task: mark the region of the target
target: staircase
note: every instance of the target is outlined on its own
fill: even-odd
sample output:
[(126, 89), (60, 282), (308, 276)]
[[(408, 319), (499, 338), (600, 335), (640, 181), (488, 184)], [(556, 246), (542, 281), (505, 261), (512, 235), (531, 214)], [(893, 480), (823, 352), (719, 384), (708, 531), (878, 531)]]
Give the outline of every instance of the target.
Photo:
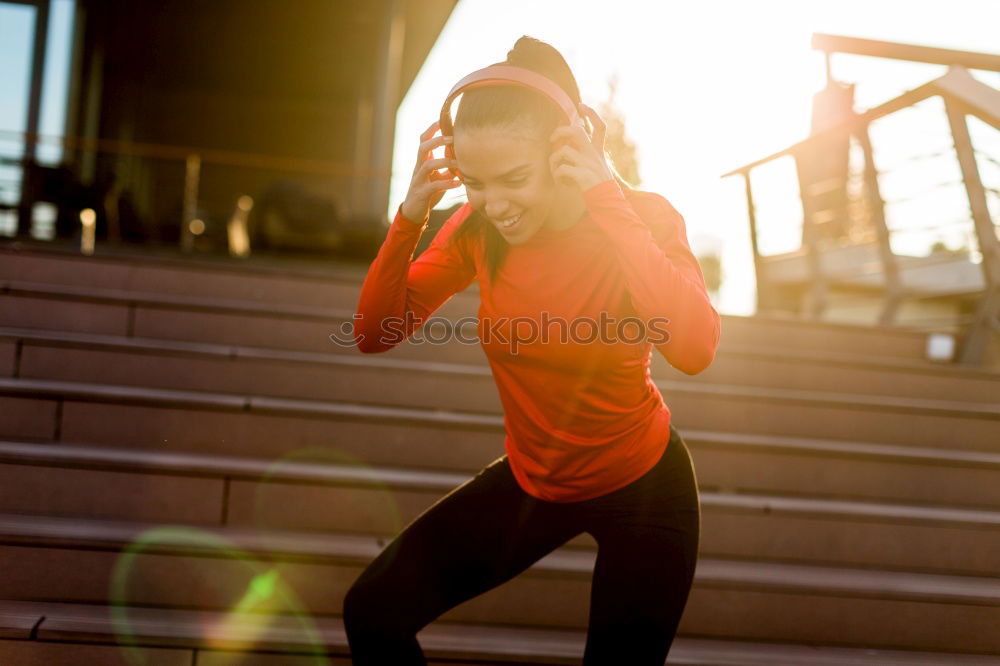
[[(349, 328), (366, 266), (214, 260), (107, 250), (87, 258), (56, 247), (6, 243), (0, 254), (0, 664), (347, 665), (350, 661), (340, 616), (342, 595), (372, 557), (421, 510), (503, 453), (503, 412), (480, 346), (408, 342), (385, 354), (364, 355), (329, 338)], [(708, 370), (691, 378), (671, 368), (654, 349), (653, 374), (691, 450), (700, 484), (704, 527), (695, 584), (667, 663), (721, 665), (1000, 664), (1000, 371), (937, 365), (923, 360), (924, 337), (900, 329), (727, 316), (718, 357)], [(432, 664), (580, 664), (596, 543), (585, 533), (503, 585), (446, 613), (418, 635)], [(475, 315), (476, 285), (447, 302), (435, 316)]]

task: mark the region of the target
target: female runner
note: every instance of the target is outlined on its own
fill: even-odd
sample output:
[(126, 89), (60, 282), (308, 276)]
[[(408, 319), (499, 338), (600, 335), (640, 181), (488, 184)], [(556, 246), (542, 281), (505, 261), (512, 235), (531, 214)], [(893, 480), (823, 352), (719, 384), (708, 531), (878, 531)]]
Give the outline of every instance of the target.
[[(648, 371), (653, 346), (674, 367), (691, 376), (710, 366), (719, 342), (722, 321), (708, 298), (702, 272), (689, 247), (683, 219), (662, 195), (633, 189), (611, 166), (603, 147), (604, 122), (581, 102), (576, 80), (557, 49), (523, 35), (502, 64), (534, 71), (557, 83), (590, 122), (591, 131), (567, 124), (559, 108), (542, 94), (522, 85), (484, 86), (464, 92), (450, 138), (436, 135), (438, 121), (424, 131), (410, 188), (362, 285), (354, 335), (361, 352), (385, 352), (411, 335), (439, 306), (478, 278), (480, 288), (479, 339), (491, 367), (504, 411), (506, 453), (421, 513), (364, 570), (344, 597), (343, 618), (354, 665), (374, 666), (427, 664), (415, 634), (445, 611), (509, 580), (583, 531), (599, 544), (592, 579), (584, 666), (662, 666), (673, 641), (692, 586), (698, 551), (701, 516), (697, 483), (689, 451)], [(468, 198), (415, 261), (412, 257), (431, 210), (447, 189), (465, 184)], [(450, 140), (454, 158), (432, 158), (431, 151)], [(402, 322), (393, 336), (385, 322)]]

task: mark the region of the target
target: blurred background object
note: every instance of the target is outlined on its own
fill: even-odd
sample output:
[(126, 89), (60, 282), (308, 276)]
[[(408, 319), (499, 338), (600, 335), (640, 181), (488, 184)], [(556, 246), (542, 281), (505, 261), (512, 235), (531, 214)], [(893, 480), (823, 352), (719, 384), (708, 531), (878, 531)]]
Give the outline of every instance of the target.
[[(127, 0), (41, 0), (0, 3), (6, 38), (3, 52), (12, 103), (25, 105), (0, 128), (3, 185), (0, 233), (21, 240), (80, 241), (79, 210), (95, 210), (97, 242), (179, 245), (183, 250), (244, 257), (256, 250), (323, 254), (361, 261), (383, 238), (396, 105), (414, 78), (454, 6), (454, 0), (376, 3), (302, 1), (292, 13), (285, 2), (266, 0), (249, 5), (235, 1), (150, 3)], [(250, 249), (231, 253), (226, 228), (241, 195), (259, 203), (246, 211)], [(50, 131), (40, 132), (46, 115)]]

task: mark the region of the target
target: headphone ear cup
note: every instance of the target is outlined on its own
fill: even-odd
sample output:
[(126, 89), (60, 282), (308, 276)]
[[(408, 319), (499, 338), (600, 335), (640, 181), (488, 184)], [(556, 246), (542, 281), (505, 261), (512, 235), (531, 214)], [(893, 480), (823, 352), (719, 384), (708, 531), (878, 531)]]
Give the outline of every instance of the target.
[[(452, 144), (445, 144), (445, 157), (451, 160), (455, 160), (455, 155), (454, 148)], [(461, 174), (459, 172), (455, 167), (449, 165), (448, 169), (451, 174), (455, 178), (462, 180)]]
[[(447, 110), (447, 105), (440, 115), (439, 126), (439, 130), (442, 136), (449, 136), (453, 138), (453, 127), (451, 117)], [(452, 143), (444, 143), (444, 157), (451, 160), (455, 159), (454, 147)], [(457, 170), (449, 165), (448, 171), (451, 176), (461, 180), (461, 176)]]

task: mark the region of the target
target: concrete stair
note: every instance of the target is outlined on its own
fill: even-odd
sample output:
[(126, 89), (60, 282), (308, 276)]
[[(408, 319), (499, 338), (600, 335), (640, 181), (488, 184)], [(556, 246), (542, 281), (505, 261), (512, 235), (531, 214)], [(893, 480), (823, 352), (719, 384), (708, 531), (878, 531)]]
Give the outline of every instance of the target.
[[(222, 664), (237, 651), (243, 664), (350, 663), (339, 617), (341, 596), (369, 560), (421, 510), (503, 453), (502, 410), (479, 345), (408, 342), (385, 354), (365, 355), (331, 340), (330, 333), (348, 331), (365, 267), (274, 265), (121, 253), (90, 257), (13, 245), (0, 248), (0, 564), (0, 663), (128, 664), (127, 645), (150, 664)], [(1000, 664), (1000, 373), (923, 361), (924, 335), (903, 330), (724, 316), (722, 347), (711, 369), (690, 378), (671, 368), (654, 349), (652, 374), (695, 458), (703, 510), (701, 555), (692, 593), (668, 664)], [(582, 654), (595, 541), (584, 533), (502, 586), (447, 612), (420, 634), (433, 664), (574, 664)], [(476, 314), (475, 286), (434, 313), (453, 322)], [(253, 612), (234, 612), (250, 596)]]

